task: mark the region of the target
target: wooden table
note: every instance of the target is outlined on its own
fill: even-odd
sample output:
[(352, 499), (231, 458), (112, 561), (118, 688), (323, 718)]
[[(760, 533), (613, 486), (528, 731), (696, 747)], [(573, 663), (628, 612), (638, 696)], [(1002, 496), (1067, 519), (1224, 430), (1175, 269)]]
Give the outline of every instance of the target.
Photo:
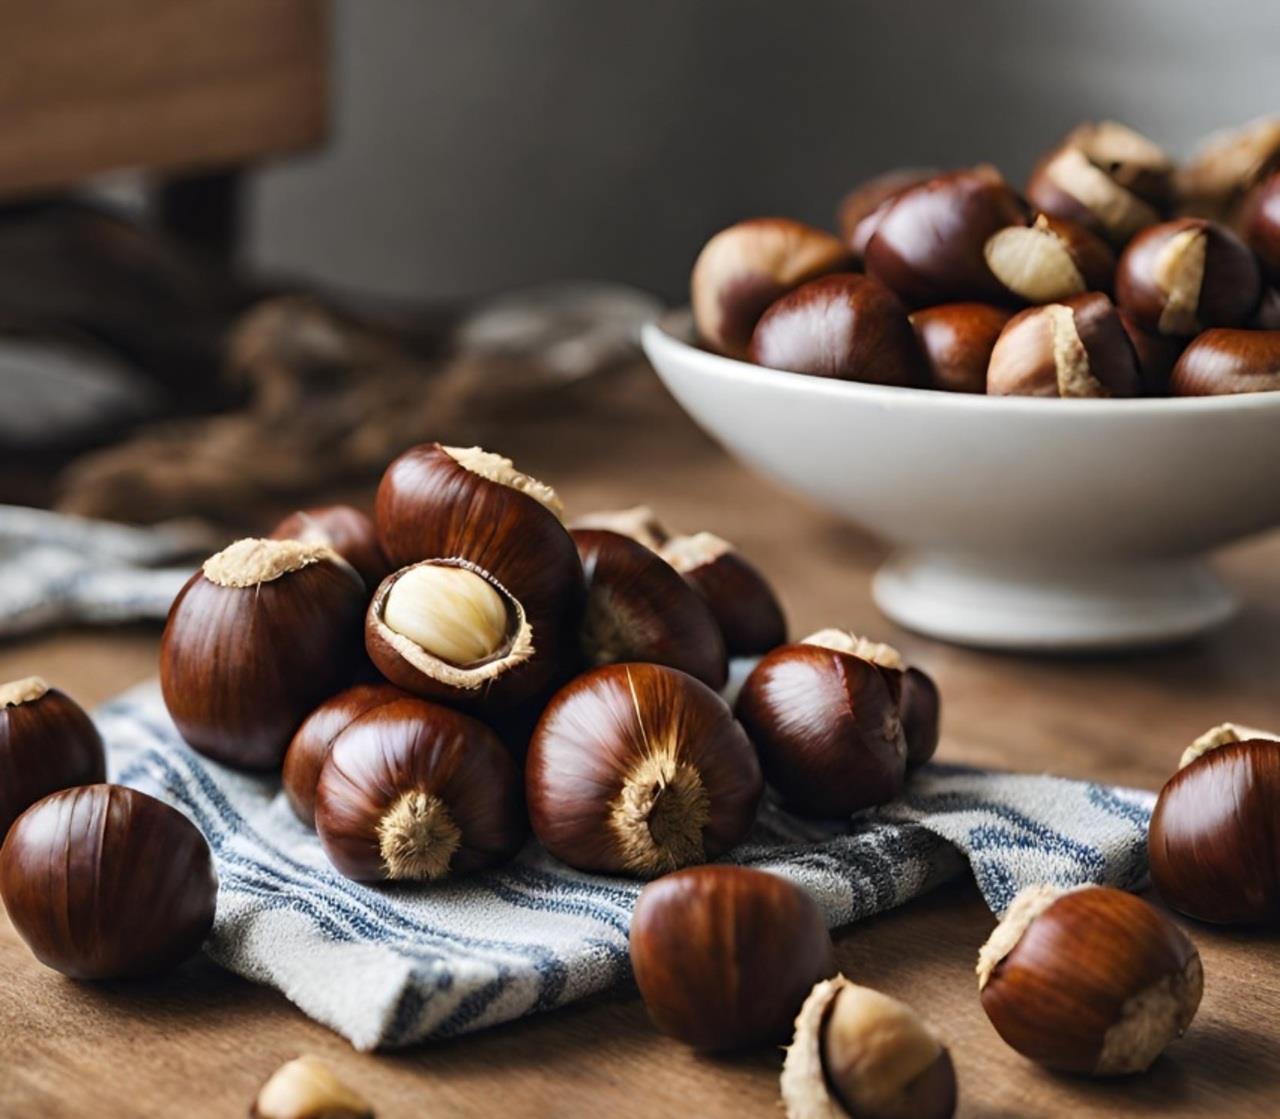
[[(1157, 788), (1190, 738), (1223, 719), (1280, 728), (1280, 540), (1249, 545), (1226, 558), (1225, 569), (1246, 602), (1238, 619), (1204, 643), (1138, 657), (1076, 658), (1012, 657), (954, 649), (897, 631), (879, 617), (869, 599), (867, 577), (881, 551), (857, 532), (754, 479), (715, 449), (648, 387), (621, 387), (606, 415), (532, 421), (492, 442), (559, 487), (572, 511), (649, 500), (678, 527), (706, 527), (738, 541), (780, 585), (797, 632), (836, 623), (889, 639), (936, 675), (944, 693), (943, 759)], [(759, 1053), (726, 1060), (700, 1059), (651, 1030), (635, 992), (623, 992), (460, 1040), (393, 1055), (357, 1055), (342, 1039), (301, 1016), (283, 997), (198, 961), (151, 985), (80, 986), (38, 967), (0, 916), (0, 1114), (7, 1116), (233, 1116), (243, 1114), (259, 1083), (282, 1061), (304, 1051), (324, 1056), (388, 1116), (777, 1116), (778, 1054)], [(960, 883), (838, 934), (839, 962), (848, 975), (910, 1001), (934, 1022), (953, 1047), (966, 1117), (1193, 1115), (1273, 1117), (1280, 1113), (1280, 944), (1275, 937), (1189, 928), (1205, 959), (1206, 995), (1194, 1027), (1146, 1076), (1111, 1084), (1048, 1075), (1004, 1047), (981, 1013), (973, 971), (976, 952), (994, 922), (971, 883)], [(0, 680), (38, 672), (89, 704), (153, 673), (158, 632), (140, 628), (111, 632), (70, 632), (0, 647)]]

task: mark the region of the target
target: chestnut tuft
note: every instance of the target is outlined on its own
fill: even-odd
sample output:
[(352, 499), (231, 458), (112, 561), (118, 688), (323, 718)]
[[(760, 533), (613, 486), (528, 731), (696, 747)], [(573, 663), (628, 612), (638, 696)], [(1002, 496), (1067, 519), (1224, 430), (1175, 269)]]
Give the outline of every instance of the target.
[(837, 220), (844, 241), (853, 251), (857, 260), (862, 260), (869, 241), (880, 219), (894, 199), (906, 190), (935, 177), (941, 172), (937, 169), (905, 168), (883, 173), (868, 180), (852, 190), (842, 199), (838, 207)]
[(1146, 1070), (1173, 1039), (1185, 1032), (1198, 1007), (1204, 986), (1200, 955), (1187, 937), (1170, 920), (1140, 898), (1116, 889), (1089, 885), (1065, 890), (1050, 886), (1034, 886), (1022, 891), (980, 952), (977, 969), (982, 1005), (993, 1026), (1007, 1044), (1028, 1058), (1054, 1069), (1100, 1076), (1122, 1075)]
[(1117, 261), (1110, 247), (1096, 235), (1078, 224), (1039, 213), (1031, 225), (1011, 225), (994, 233), (985, 243), (984, 255), (991, 272), (1012, 296), (1033, 304), (1050, 303), (1090, 291), (1110, 291)]
[(29, 677), (0, 685), (0, 843), (15, 819), (32, 804), (51, 793), (70, 787), (104, 782), (106, 778), (105, 754), (101, 738), (91, 719), (76, 702), (38, 677)]
[(1280, 169), (1280, 118), (1259, 118), (1237, 129), (1224, 130), (1209, 136), (1175, 176), (1175, 190), (1178, 213), (1226, 222), (1235, 221), (1240, 206), (1250, 189), (1272, 171)]
[(1198, 396), (1280, 391), (1280, 330), (1212, 329), (1203, 332), (1190, 342), (1177, 361), (1170, 376), (1170, 390), (1177, 396)]
[(781, 1078), (781, 1089), (788, 1119), (951, 1119), (957, 1103), (956, 1077), (949, 1052), (910, 1006), (839, 976), (816, 984), (805, 1002), (796, 1021), (794, 1041), (788, 1048)]
[(121, 785), (95, 784), (56, 792), (27, 809), (14, 823), (0, 851), (0, 895), (16, 930), (42, 964), (77, 979), (122, 978), (161, 972), (179, 964), (199, 949), (213, 924), (218, 884), (208, 843), (186, 816), (151, 796)]
[(938, 390), (982, 394), (987, 392), (987, 371), (994, 344), (1013, 312), (983, 303), (950, 303), (915, 311), (909, 317), (927, 368), (927, 387)]
[(348, 680), (359, 651), (358, 635), (367, 593), (354, 569), (326, 545), (284, 541), (244, 539), (210, 558), (182, 589), (171, 607), (161, 645), (160, 676), (165, 705), (183, 738), (196, 749), (219, 762), (249, 768), (277, 768), (296, 726), (318, 703)]
[(571, 525), (572, 529), (597, 529), (611, 531), (629, 537), (656, 552), (673, 536), (649, 506), (641, 505), (625, 509), (600, 511), (577, 517)]
[(368, 1102), (337, 1078), (327, 1065), (316, 1057), (305, 1055), (287, 1062), (275, 1071), (260, 1089), (250, 1113), (250, 1119), (374, 1119), (374, 1113)]
[(675, 537), (662, 546), (659, 553), (707, 602), (724, 638), (729, 657), (759, 655), (786, 641), (786, 621), (775, 593), (761, 573), (728, 542), (708, 532), (701, 532), (694, 535)]
[(630, 925), (630, 955), (636, 981), (652, 1022), (660, 1031), (706, 1053), (782, 1042), (813, 984), (835, 974), (834, 950), (819, 907), (805, 891), (773, 873), (738, 866), (703, 866), (675, 872), (648, 884), (639, 894)]
[(371, 592), (390, 572), (391, 567), (381, 550), (372, 519), (365, 513), (353, 506), (339, 504), (296, 511), (284, 519), (272, 530), (271, 539), (294, 540), (304, 543), (327, 545), (354, 568)]
[(719, 856), (744, 839), (753, 824), (763, 785), (755, 751), (722, 698), (708, 687), (683, 672), (652, 664), (625, 664), (601, 667), (575, 679), (552, 698), (530, 742), (526, 765), (526, 792), (532, 828), (548, 852), (578, 870), (651, 877)]
[(701, 341), (713, 351), (735, 358), (745, 358), (754, 327), (767, 306), (792, 289), (821, 275), (851, 267), (853, 260), (848, 248), (834, 235), (785, 217), (744, 220), (719, 232), (706, 243), (694, 265), (691, 277), (691, 299), (696, 327)]

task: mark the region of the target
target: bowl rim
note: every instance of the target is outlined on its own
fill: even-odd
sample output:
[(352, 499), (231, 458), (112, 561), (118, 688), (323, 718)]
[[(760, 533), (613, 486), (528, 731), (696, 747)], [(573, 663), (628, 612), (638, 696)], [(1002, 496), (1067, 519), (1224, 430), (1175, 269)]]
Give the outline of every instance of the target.
[(1007, 411), (1058, 409), (1117, 415), (1145, 415), (1171, 412), (1186, 413), (1231, 411), (1280, 410), (1280, 391), (1189, 397), (1090, 398), (1065, 400), (1047, 397), (1015, 396), (994, 396), (862, 383), (774, 369), (707, 351), (692, 344), (693, 321), (690, 307), (675, 308), (644, 324), (640, 335), (646, 352), (652, 360), (654, 348), (674, 351), (702, 373), (772, 389), (787, 388), (830, 399), (852, 399), (907, 407)]

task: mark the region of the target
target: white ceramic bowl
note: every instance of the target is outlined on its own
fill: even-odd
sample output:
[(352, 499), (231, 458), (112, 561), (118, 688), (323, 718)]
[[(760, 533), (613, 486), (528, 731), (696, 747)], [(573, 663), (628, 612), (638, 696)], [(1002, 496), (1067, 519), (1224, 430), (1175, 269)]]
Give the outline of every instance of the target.
[(911, 629), (956, 642), (991, 647), (1054, 650), (1119, 648), (1182, 640), (1229, 618), (1234, 600), (1205, 562), (1209, 550), (1280, 524), (1280, 392), (1225, 397), (1131, 400), (997, 398), (867, 385), (776, 371), (708, 353), (691, 345), (691, 317), (686, 310), (645, 326), (645, 352), (672, 394), (699, 424), (748, 465), (873, 532), (896, 549), (874, 578), (874, 598), (888, 616)]

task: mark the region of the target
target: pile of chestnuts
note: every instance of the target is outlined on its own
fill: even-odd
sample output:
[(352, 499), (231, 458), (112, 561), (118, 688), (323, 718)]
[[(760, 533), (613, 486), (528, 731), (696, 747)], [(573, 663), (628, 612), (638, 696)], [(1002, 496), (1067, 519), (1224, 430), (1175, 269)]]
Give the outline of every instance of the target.
[(1280, 390), (1280, 120), (1268, 119), (1213, 138), (1181, 168), (1152, 141), (1115, 122), (1081, 124), (1038, 162), (1021, 195), (990, 164), (946, 172), (909, 168), (881, 175), (851, 192), (838, 207), (839, 235), (784, 218), (748, 219), (719, 232), (704, 246), (691, 272), (691, 298), (699, 342), (709, 350), (773, 369), (836, 379), (955, 392), (1066, 398), (1216, 395)]

